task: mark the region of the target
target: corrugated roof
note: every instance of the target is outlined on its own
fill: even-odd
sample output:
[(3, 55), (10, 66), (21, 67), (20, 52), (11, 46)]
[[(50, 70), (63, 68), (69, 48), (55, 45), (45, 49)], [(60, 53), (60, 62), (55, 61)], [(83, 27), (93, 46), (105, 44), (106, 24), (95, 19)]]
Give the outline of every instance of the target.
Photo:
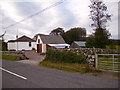
[(63, 38), (61, 37), (63, 36), (57, 35), (42, 35), (44, 36), (40, 36), (43, 43), (46, 44), (66, 44)]
[(87, 42), (83, 41), (74, 41), (74, 43), (75, 43), (79, 46), (85, 46), (85, 43)]
[(21, 37), (16, 40), (11, 40), (7, 42), (34, 42), (36, 41), (26, 36), (23, 36)]

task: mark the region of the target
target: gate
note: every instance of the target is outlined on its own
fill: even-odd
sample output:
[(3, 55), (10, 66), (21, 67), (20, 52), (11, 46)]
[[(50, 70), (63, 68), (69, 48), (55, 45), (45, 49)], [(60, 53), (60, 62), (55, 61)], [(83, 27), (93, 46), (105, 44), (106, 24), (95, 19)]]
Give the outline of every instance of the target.
[(96, 69), (104, 71), (109, 71), (116, 72), (120, 72), (120, 54), (96, 54), (96, 59), (95, 63)]

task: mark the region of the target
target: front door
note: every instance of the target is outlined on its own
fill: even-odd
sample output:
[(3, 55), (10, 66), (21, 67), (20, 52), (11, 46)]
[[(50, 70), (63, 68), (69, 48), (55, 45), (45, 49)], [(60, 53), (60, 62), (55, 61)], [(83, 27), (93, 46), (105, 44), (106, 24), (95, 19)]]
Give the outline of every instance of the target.
[(37, 52), (40, 53), (42, 52), (42, 44), (37, 44)]

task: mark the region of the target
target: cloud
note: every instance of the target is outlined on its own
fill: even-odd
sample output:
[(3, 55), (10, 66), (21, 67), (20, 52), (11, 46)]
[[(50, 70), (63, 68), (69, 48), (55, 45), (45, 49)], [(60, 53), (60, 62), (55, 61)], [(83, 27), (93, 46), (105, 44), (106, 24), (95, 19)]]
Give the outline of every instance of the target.
[[(90, 10), (88, 6), (89, 4), (90, 6), (90, 0), (86, 1), (76, 0), (63, 0), (63, 3), (59, 5), (47, 10), (42, 13), (24, 21), (17, 25), (6, 29), (7, 33), (5, 37), (6, 40), (15, 39), (15, 38), (17, 31), (18, 28), (19, 32), (19, 36), (26, 35), (30, 37), (33, 37), (35, 34), (40, 33), (49, 34), (51, 31), (52, 30), (58, 27), (60, 27), (64, 28), (65, 31), (69, 30), (70, 28), (77, 27), (81, 27), (86, 28), (87, 32), (87, 34), (91, 34), (93, 30), (92, 29), (89, 25), (92, 23), (88, 16), (90, 12), (89, 12)], [(59, 0), (52, 0), (43, 1), (45, 0), (39, 1), (33, 0), (35, 1), (24, 2), (26, 1), (18, 2), (2, 2), (1, 6), (2, 6), (1, 12), (3, 13), (1, 14), (0, 14), (3, 18), (2, 21), (4, 22), (0, 23), (1, 28), (2, 27), (6, 27), (12, 24), (29, 16), (44, 9), (45, 8), (59, 1)], [(112, 32), (113, 37), (110, 38), (116, 38), (117, 34), (118, 27), (117, 25), (118, 20), (117, 3), (115, 2), (106, 2), (106, 4), (108, 7), (108, 12), (112, 13), (113, 14), (112, 18), (112, 22), (109, 23), (109, 30), (111, 34)], [(1, 31), (4, 32), (4, 31), (5, 30)]]

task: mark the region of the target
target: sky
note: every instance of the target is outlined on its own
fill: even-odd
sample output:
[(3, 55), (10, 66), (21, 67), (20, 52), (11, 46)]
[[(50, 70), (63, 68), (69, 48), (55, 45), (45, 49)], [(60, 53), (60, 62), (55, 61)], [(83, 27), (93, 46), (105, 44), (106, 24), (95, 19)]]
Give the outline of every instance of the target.
[[(93, 30), (94, 29), (90, 27), (90, 24), (92, 24), (92, 20), (89, 19), (90, 9), (88, 6), (91, 4), (90, 0), (23, 0), (25, 1), (19, 0), (1, 0), (0, 3), (0, 35), (6, 31), (4, 38), (7, 41), (16, 39), (17, 32), (19, 37), (25, 35), (29, 37), (33, 38), (34, 35), (40, 33), (45, 34), (49, 34), (52, 30), (57, 28), (60, 27), (64, 29), (66, 31), (70, 30), (71, 28), (78, 27), (86, 28), (87, 34), (88, 35), (92, 34)], [(120, 39), (120, 38), (118, 35), (118, 1), (120, 0), (104, 0), (103, 2), (105, 3), (108, 9), (108, 13), (109, 13), (112, 15), (111, 20), (107, 25), (108, 26), (107, 28), (111, 34), (112, 36), (109, 38), (116, 39)], [(61, 2), (62, 1), (60, 4), (50, 8), (42, 12), (31, 18), (26, 18), (29, 17), (29, 16), (41, 11), (57, 2)], [(24, 19), (26, 19), (25, 20), (15, 25), (12, 24), (14, 24), (22, 20)], [(13, 25), (14, 26), (12, 26), (9, 25)], [(9, 28), (6, 28), (7, 27)]]

